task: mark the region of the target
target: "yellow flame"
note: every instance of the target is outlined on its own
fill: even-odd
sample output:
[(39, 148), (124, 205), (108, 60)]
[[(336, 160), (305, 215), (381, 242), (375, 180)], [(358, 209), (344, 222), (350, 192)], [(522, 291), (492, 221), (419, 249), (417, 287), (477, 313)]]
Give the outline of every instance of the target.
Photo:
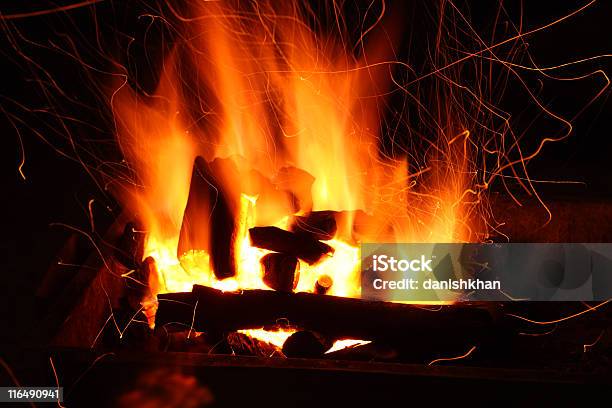
[(263, 329), (252, 329), (248, 330), (239, 330), (239, 332), (250, 336), (257, 339), (274, 345), (279, 348), (281, 348), (289, 336), (290, 336), (297, 331), (293, 329), (265, 330)]
[[(158, 243), (153, 239), (149, 239), (147, 255), (156, 258), (161, 276), (162, 292), (171, 292), (190, 291), (194, 283), (213, 287), (225, 291), (235, 291), (239, 289), (270, 289), (263, 283), (261, 266), (259, 260), (270, 251), (252, 247), (248, 234), (248, 229), (254, 226), (254, 219), (247, 215), (257, 200), (243, 194), (240, 203), (239, 232), (236, 246), (237, 274), (233, 278), (218, 280), (210, 269), (208, 253), (202, 250), (195, 250), (186, 253), (178, 260), (174, 252), (177, 244), (170, 245), (166, 242)], [(360, 256), (358, 247), (334, 239), (327, 243), (336, 249), (333, 256), (315, 265), (310, 265), (300, 260), (300, 276), (296, 291), (313, 292), (318, 278), (322, 275), (332, 276), (333, 284), (328, 293), (337, 296), (356, 297), (360, 295), (359, 273), (360, 269)], [(287, 229), (289, 220), (285, 218), (275, 226)]]
[(349, 348), (364, 345), (371, 343), (371, 341), (360, 340), (352, 339), (345, 339), (343, 340), (339, 340), (335, 341), (331, 348), (328, 351), (327, 350), (325, 354), (327, 354), (347, 348)]

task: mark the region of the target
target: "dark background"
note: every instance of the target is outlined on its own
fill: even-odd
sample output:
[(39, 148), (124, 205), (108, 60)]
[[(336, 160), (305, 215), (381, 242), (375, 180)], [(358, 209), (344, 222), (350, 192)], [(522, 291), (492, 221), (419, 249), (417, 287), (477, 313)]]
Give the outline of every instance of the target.
[[(88, 163), (102, 158), (119, 162), (120, 157), (113, 145), (111, 119), (100, 96), (116, 67), (113, 63), (122, 62), (127, 68), (132, 86), (143, 91), (152, 90), (161, 57), (172, 43), (172, 33), (157, 25), (147, 30), (148, 22), (139, 17), (156, 7), (154, 3), (130, 1), (105, 1), (95, 5), (58, 13), (3, 20), (0, 49), (3, 67), (0, 88), (1, 169), (2, 187), (2, 229), (0, 233), (1, 284), (0, 309), (3, 313), (0, 344), (14, 344), (24, 333), (33, 329), (32, 324), (42, 311), (33, 300), (36, 287), (70, 232), (51, 223), (61, 223), (89, 230), (88, 204), (91, 199), (97, 231), (101, 233), (119, 211), (118, 206), (74, 156), (80, 157)], [(585, 184), (542, 186), (547, 198), (563, 197), (609, 199), (612, 193), (610, 114), (612, 110), (608, 91), (575, 121), (574, 133), (563, 143), (547, 146), (542, 156), (529, 167), (534, 178), (581, 181)], [(579, 16), (528, 38), (529, 49), (540, 65), (549, 65), (611, 52), (612, 24), (612, 2), (600, 1)], [(405, 14), (406, 35), (399, 51), (400, 57), (407, 57), (417, 65), (423, 61), (435, 32), (435, 9), (428, 0), (395, 3), (389, 6), (389, 12)], [(516, 25), (522, 12), (525, 31), (566, 14), (586, 3), (581, 1), (525, 1), (506, 1), (504, 6)], [(551, 109), (570, 116), (603, 83), (600, 77), (578, 83), (562, 84), (558, 95), (547, 97)], [(499, 2), (468, 1), (456, 3), (470, 15), (474, 26), (480, 32), (490, 32)], [(69, 2), (4, 0), (0, 6), (3, 17), (52, 8)], [(610, 59), (603, 58), (585, 64), (579, 73), (600, 68), (610, 72)], [(369, 2), (348, 5), (347, 21), (358, 20)], [(89, 141), (82, 146), (72, 147), (69, 135)], [(90, 69), (84, 70), (75, 55), (87, 62)], [(521, 99), (506, 102), (521, 109)], [(19, 167), (24, 156), (23, 179)], [(325, 4), (315, 4), (315, 8), (325, 10)], [(131, 37), (136, 40), (128, 52)]]

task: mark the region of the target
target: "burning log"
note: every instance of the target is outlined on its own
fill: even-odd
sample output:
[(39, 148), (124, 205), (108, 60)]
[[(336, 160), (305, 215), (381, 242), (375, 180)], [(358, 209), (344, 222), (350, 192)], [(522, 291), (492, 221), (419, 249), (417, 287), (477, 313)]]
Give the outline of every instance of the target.
[(379, 218), (368, 214), (362, 210), (351, 210), (349, 211), (318, 211), (309, 213), (303, 216), (296, 216), (289, 230), (302, 234), (310, 235), (316, 239), (327, 240), (337, 237), (349, 242), (357, 243), (361, 241), (366, 237), (376, 237), (380, 240), (394, 239), (394, 234), (393, 229)]
[(314, 292), (317, 294), (326, 294), (329, 290), (333, 284), (333, 279), (328, 275), (324, 274), (320, 276), (319, 276), (315, 284)]
[(124, 266), (129, 269), (137, 269), (141, 263), (144, 255), (144, 246), (146, 234), (138, 224), (134, 222), (128, 222), (125, 226), (122, 234), (118, 239), (114, 253), (114, 257)]
[(281, 218), (292, 215), (299, 210), (299, 206), (296, 202), (295, 196), (290, 192), (279, 188), (269, 179), (258, 171), (252, 169), (245, 171), (241, 174), (242, 183), (241, 184), (243, 193), (250, 196), (257, 196), (256, 204), (257, 208), (257, 223), (261, 225), (272, 225), (277, 223)]
[(153, 293), (157, 292), (159, 286), (157, 265), (155, 259), (150, 256), (143, 260), (138, 268), (122, 275), (125, 285), (122, 295), (118, 300), (118, 306), (113, 308), (113, 315), (116, 322), (123, 328), (121, 336), (117, 336), (116, 330), (104, 330), (101, 340), (107, 346), (150, 349), (155, 349), (159, 347), (159, 338), (152, 335), (148, 325), (144, 324), (143, 320), (150, 323), (154, 322), (157, 301)]
[(275, 179), (275, 183), (279, 189), (290, 192), (295, 198), (296, 203), (295, 204), (300, 211), (311, 211), (313, 203), (312, 198), (312, 188), (315, 178), (307, 172), (298, 168), (292, 167), (283, 167), (278, 172)]
[[(389, 242), (394, 242), (395, 238), (393, 230), (388, 222), (381, 222), (381, 218), (376, 217), (368, 214), (362, 210), (352, 210), (350, 211), (343, 211), (335, 212), (335, 219), (338, 226), (338, 231), (336, 236), (349, 242), (355, 243), (360, 242), (367, 238), (376, 242), (384, 242), (387, 240), (392, 240)], [(387, 217), (393, 217), (394, 215), (388, 213)]]
[(160, 339), (159, 340), (159, 351), (172, 351), (199, 353), (211, 353), (215, 344), (219, 342), (219, 340), (215, 338), (211, 338), (207, 333), (197, 333), (187, 330), (174, 332), (160, 332), (156, 333)]
[(280, 349), (272, 344), (256, 339), (243, 333), (233, 332), (235, 333), (229, 333), (226, 337), (227, 346), (231, 354), (269, 357), (280, 354)]
[(297, 258), (291, 255), (276, 253), (271, 253), (262, 257), (260, 261), (264, 273), (263, 280), (266, 285), (275, 290), (285, 292), (292, 292), (297, 286), (299, 278), (299, 263)]
[(275, 227), (255, 227), (249, 229), (249, 233), (252, 246), (277, 252), (292, 255), (312, 265), (318, 262), (323, 256), (335, 252), (332, 247), (309, 236), (294, 233)]
[(319, 334), (311, 331), (298, 331), (287, 338), (282, 348), (283, 354), (288, 357), (309, 358), (314, 358), (321, 357), (332, 345), (332, 343)]
[(130, 275), (126, 275), (126, 284), (128, 289), (133, 293), (140, 296), (142, 299), (149, 291), (149, 281), (153, 276), (157, 276), (158, 272), (156, 262), (153, 257), (149, 256), (143, 260), (140, 266)]
[(126, 295), (129, 303), (133, 310), (139, 310), (143, 301), (149, 301), (155, 297), (151, 294), (157, 292), (159, 286), (157, 265), (155, 259), (149, 255), (142, 263), (131, 275), (126, 275)]
[(389, 339), (405, 338), (416, 339), (430, 338), (434, 335), (443, 338), (453, 337), (475, 341), (480, 337), (491, 333), (495, 319), (490, 310), (479, 304), (462, 304), (431, 307), (319, 295), (308, 293), (285, 293), (266, 290), (246, 290), (239, 292), (226, 292), (194, 284), (192, 292), (163, 294), (158, 295), (159, 305), (156, 317), (156, 328), (172, 323), (198, 331), (225, 332), (271, 326), (280, 321), (288, 321), (291, 325), (323, 334), (330, 338)]
[(192, 176), (189, 194), (180, 233), (178, 247), (178, 257), (190, 250), (207, 250), (210, 255), (210, 265), (218, 279), (223, 279), (234, 276), (236, 272), (234, 245), (236, 231), (235, 216), (235, 203), (229, 193), (223, 190), (222, 179), (227, 178), (235, 180), (239, 180), (237, 169), (231, 160), (216, 159), (209, 164), (203, 158), (198, 156), (195, 161)]
[[(114, 330), (105, 330), (102, 338), (104, 345), (113, 345), (119, 347), (135, 347), (145, 349), (155, 349), (159, 347), (159, 338), (153, 335), (148, 326), (153, 323), (157, 306), (155, 295), (159, 288), (158, 271), (155, 259), (150, 256), (143, 260), (138, 268), (122, 275), (125, 280), (125, 287), (117, 307), (113, 308), (114, 319), (124, 328), (120, 337)], [(143, 317), (149, 325), (143, 323)]]
[(290, 229), (293, 232), (309, 235), (318, 240), (329, 240), (333, 239), (337, 231), (336, 217), (336, 212), (332, 211), (316, 211), (303, 216), (298, 216), (294, 217), (294, 221)]

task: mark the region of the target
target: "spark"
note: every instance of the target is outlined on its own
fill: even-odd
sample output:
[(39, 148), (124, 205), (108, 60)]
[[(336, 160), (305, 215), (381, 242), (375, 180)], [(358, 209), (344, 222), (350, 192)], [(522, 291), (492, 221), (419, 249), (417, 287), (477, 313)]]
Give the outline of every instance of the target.
[(25, 153), (25, 149), (21, 132), (19, 128), (15, 123), (11, 114), (10, 116), (1, 104), (0, 108), (4, 114), (15, 131), (19, 143), (20, 161), (18, 167), (18, 171), (22, 179), (26, 181), (26, 177), (23, 169), (25, 165), (26, 156)]
[(603, 336), (606, 331), (605, 329), (601, 331), (599, 335), (592, 343), (583, 345), (583, 352), (585, 353), (591, 348), (597, 344)]
[(132, 322), (143, 322), (138, 320), (137, 321), (136, 317), (139, 313), (140, 314), (144, 307), (144, 306), (140, 305), (142, 306), (135, 312), (134, 313), (125, 326), (120, 332), (120, 338), (122, 338), (125, 332), (128, 328)]
[(93, 349), (98, 339), (103, 332), (109, 322), (113, 317), (113, 313), (111, 310), (111, 313), (104, 323), (101, 328), (98, 332), (93, 341), (90, 347), (92, 349)]
[(581, 7), (566, 15), (547, 24), (538, 27), (524, 33), (513, 36), (495, 44), (470, 54), (463, 58), (454, 61), (442, 67), (428, 73), (420, 76), (407, 84), (406, 86), (412, 85), (426, 78), (439, 73), (453, 66), (461, 63), (478, 56), (481, 54), (491, 51), (504, 45), (547, 29), (579, 14), (583, 11), (592, 6), (598, 0), (592, 0)]
[(55, 378), (58, 393), (57, 406), (61, 408), (65, 408), (61, 403), (59, 397), (59, 393), (60, 385), (58, 376), (57, 371), (54, 364), (53, 359), (52, 357), (49, 357), (50, 364)]
[(549, 325), (558, 323), (569, 320), (594, 311), (605, 305), (609, 303), (612, 299), (609, 299), (595, 306), (590, 306), (586, 309), (580, 312), (564, 317), (555, 320), (547, 321), (538, 321), (529, 319), (525, 317), (514, 314), (508, 313), (507, 315), (530, 323), (540, 325)]
[(193, 311), (191, 324), (189, 330), (187, 337), (189, 339), (193, 331), (193, 327), (195, 322), (195, 318), (198, 304), (198, 300), (196, 300)]
[(538, 337), (547, 335), (551, 334), (556, 331), (557, 327), (558, 326), (554, 326), (551, 330), (545, 332), (539, 333), (532, 333), (520, 332), (519, 335), (526, 336), (534, 337)]
[(476, 346), (472, 346), (466, 353), (459, 356), (446, 358), (441, 358), (435, 359), (428, 363), (428, 366), (431, 366), (440, 362), (447, 361), (452, 361), (464, 359), (471, 355), (476, 349), (477, 348)]
[[(255, 2), (247, 11), (218, 2), (211, 4), (196, 3), (187, 15), (168, 4), (171, 17), (159, 12), (139, 16), (158, 22), (178, 34), (171, 54), (163, 61), (158, 89), (147, 96), (148, 104), (132, 88), (127, 67), (104, 50), (99, 39), (96, 54), (112, 68), (103, 68), (79, 54), (78, 39), (66, 36), (62, 42), (35, 43), (9, 24), (5, 28), (11, 45), (33, 73), (48, 106), (31, 108), (10, 100), (22, 112), (44, 118), (46, 130), (31, 128), (29, 118), (6, 113), (20, 142), (19, 175), (25, 180), (22, 129), (26, 128), (62, 156), (81, 164), (102, 191), (109, 189), (123, 208), (144, 216), (148, 234), (147, 255), (156, 254), (162, 290), (203, 281), (215, 281), (206, 256), (194, 260), (196, 274), (185, 269), (186, 258), (177, 259), (176, 251), (193, 158), (197, 154), (225, 157), (237, 153), (248, 156), (245, 161), (267, 169), (300, 162), (300, 154), (291, 147), (307, 140), (309, 148), (342, 146), (329, 160), (333, 170), (315, 167), (321, 201), (339, 206), (364, 207), (375, 216), (377, 226), (363, 236), (376, 239), (385, 228), (393, 231), (395, 241), (470, 242), (490, 239), (493, 232), (510, 240), (500, 229), (505, 223), (496, 223), (488, 198), (493, 182), (500, 183), (518, 206), (523, 205), (508, 183), (512, 180), (546, 209), (548, 223), (553, 215), (539, 195), (536, 183), (580, 183), (570, 181), (536, 180), (528, 172), (528, 163), (541, 154), (547, 144), (564, 140), (572, 133), (574, 119), (609, 88), (610, 80), (602, 69), (582, 75), (557, 74), (610, 55), (590, 57), (541, 68), (521, 45), (529, 37), (572, 18), (596, 3), (592, 0), (562, 17), (527, 31), (512, 24), (507, 38), (495, 39), (495, 26), (488, 44), (452, 0), (439, 2), (435, 45), (427, 49), (429, 61), (421, 73), (408, 61), (400, 61), (393, 51), (370, 61), (365, 43), (375, 40), (377, 28), (385, 30), (386, 2), (381, 3), (374, 16), (375, 2), (371, 2), (360, 22), (357, 42), (349, 44), (346, 24), (341, 13), (342, 4), (332, 2), (338, 39), (319, 31), (311, 21), (311, 9), (304, 15), (299, 7)], [(58, 112), (61, 101), (88, 112), (94, 108), (69, 95), (47, 69), (24, 51), (32, 47), (55, 53), (78, 65), (100, 95), (101, 117), (109, 116), (109, 129), (88, 124), (86, 113), (81, 116)], [(526, 91), (526, 100), (542, 114), (558, 123), (563, 132), (535, 139), (534, 151), (525, 151), (530, 132), (514, 130), (514, 112), (504, 112), (493, 92), (497, 76), (484, 71), (483, 64), (500, 66), (500, 88), (513, 81)], [(564, 118), (550, 109), (539, 93), (529, 88), (526, 75), (574, 82), (593, 77), (605, 82), (577, 113)], [(115, 132), (113, 143), (124, 156), (115, 163), (98, 156), (99, 147), (70, 129), (71, 124), (85, 125), (99, 133)], [(208, 84), (220, 106), (208, 104), (200, 93), (201, 86), (183, 73), (192, 68), (205, 83), (216, 76), (228, 79)], [(92, 199), (88, 204), (90, 233), (64, 224), (55, 223), (87, 236), (109, 272), (114, 275), (96, 241)], [(98, 3), (92, 0), (38, 12), (0, 16), (3, 21), (65, 11)], [(217, 119), (224, 124), (217, 130), (223, 140), (209, 140), (194, 124), (205, 123), (215, 127)], [(343, 295), (358, 296), (359, 284), (349, 285), (350, 273), (335, 281), (334, 291), (344, 284)], [(264, 284), (248, 276), (223, 283), (237, 289)], [(111, 320), (121, 337), (136, 315), (120, 331), (106, 289), (102, 286), (112, 311), (91, 347)], [(352, 261), (356, 246), (339, 238), (335, 243)], [(476, 43), (471, 49), (448, 32), (455, 27)], [(386, 119), (387, 96), (399, 95), (403, 101), (394, 105)], [(250, 266), (256, 265), (263, 253), (245, 245), (245, 252), (251, 251)], [(94, 82), (94, 74), (110, 78), (110, 84), (104, 90)], [(302, 285), (311, 287), (305, 275), (318, 276), (317, 270), (303, 270)], [(372, 120), (362, 120), (357, 108), (376, 113)], [(69, 147), (58, 146), (47, 132), (62, 137)], [(322, 154), (313, 154), (305, 162), (326, 162)], [(131, 270), (118, 276), (140, 283)], [(355, 146), (359, 155), (339, 157)], [(195, 101), (185, 100), (182, 94), (193, 91)], [(526, 53), (531, 65), (518, 64)], [(219, 47), (219, 55), (206, 53), (208, 49)], [(308, 124), (297, 120), (304, 115), (310, 118)], [(251, 210), (256, 211), (257, 201), (250, 201)], [(474, 68), (476, 79), (465, 73)], [(375, 21), (366, 27), (366, 15)], [(188, 336), (193, 332), (195, 309)], [(389, 133), (378, 134), (382, 124)], [(378, 148), (388, 140), (390, 149)], [(372, 201), (361, 203), (360, 194)], [(197, 150), (203, 140), (206, 151)], [(229, 188), (242, 181), (231, 180)], [(320, 113), (321, 124), (313, 125)], [(279, 133), (280, 141), (269, 135)], [(501, 52), (511, 45), (507, 55)]]
[(31, 12), (10, 14), (4, 15), (0, 14), (0, 20), (12, 20), (32, 17), (50, 14), (72, 10), (78, 8), (89, 6), (103, 1), (105, 0), (88, 0), (69, 5), (48, 9)]
[(71, 385), (71, 389), (66, 393), (65, 397), (67, 397), (81, 380), (99, 361), (108, 356), (113, 356), (117, 355), (113, 352), (108, 352), (100, 355), (96, 357), (92, 363), (87, 367)]
[[(8, 364), (4, 359), (4, 358), (0, 357), (0, 364), (4, 369), (13, 382), (17, 387), (21, 387), (21, 385), (10, 366)], [(35, 404), (29, 401), (29, 405), (34, 408), (35, 408)]]
[(105, 268), (108, 272), (117, 277), (120, 277), (120, 275), (116, 274), (107, 262), (105, 257), (102, 251), (96, 243), (92, 236), (88, 233), (76, 227), (74, 227), (64, 223), (60, 223), (56, 222), (57, 223), (51, 223), (50, 226), (60, 226), (84, 235), (90, 242), (99, 256), (102, 261)]
[(91, 230), (92, 233), (95, 232), (95, 228), (93, 212), (93, 207), (94, 199), (90, 199), (88, 202), (88, 212)]

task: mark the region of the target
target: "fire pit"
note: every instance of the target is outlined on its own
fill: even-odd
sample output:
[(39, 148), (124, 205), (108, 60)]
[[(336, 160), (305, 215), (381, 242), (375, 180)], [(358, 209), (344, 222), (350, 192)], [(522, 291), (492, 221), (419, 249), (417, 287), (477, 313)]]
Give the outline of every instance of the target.
[[(71, 152), (67, 153), (33, 124), (30, 131), (85, 168), (110, 204), (105, 206), (106, 225), (100, 222), (101, 200), (87, 200), (87, 226), (55, 221), (51, 226), (70, 235), (39, 285), (37, 295), (44, 309), (24, 344), (1, 359), (12, 385), (64, 387), (63, 399), (73, 406), (90, 404), (93, 395), (100, 406), (189, 406), (285, 403), (289, 405), (386, 403), (414, 397), (399, 392), (410, 382), (410, 393), (434, 399), (436, 403), (471, 400), (466, 389), (478, 387), (481, 402), (503, 396), (513, 403), (549, 391), (548, 400), (566, 402), (569, 394), (610, 385), (611, 307), (595, 287), (611, 285), (605, 256), (591, 286), (593, 297), (579, 302), (526, 302), (497, 287), (495, 301), (448, 290), (439, 298), (401, 298), (389, 291), (370, 298), (365, 290), (364, 245), (556, 243), (612, 243), (612, 200), (579, 180), (549, 177), (553, 159), (545, 159), (549, 147), (570, 144), (583, 114), (607, 94), (609, 82), (600, 54), (544, 66), (534, 60), (528, 42), (589, 13), (595, 1), (561, 11), (538, 11), (541, 18), (523, 26), (523, 11), (502, 3), (471, 17), (469, 4), (442, 1), (436, 4), (304, 2), (177, 1), (153, 6), (134, 1), (124, 12), (138, 21), (124, 37), (119, 21), (109, 35), (117, 39), (117, 49), (106, 49), (102, 27), (95, 30), (96, 46), (76, 41), (49, 48), (70, 57), (96, 98), (96, 122), (88, 123), (91, 105), (63, 90), (50, 72), (36, 77), (53, 107), (8, 116), (16, 130), (29, 116), (48, 109), (63, 127)], [(4, 22), (97, 10), (115, 16), (112, 7), (92, 1), (42, 11), (2, 13)], [(405, 264), (410, 271), (439, 273), (444, 260), (421, 257)], [(27, 67), (44, 66), (14, 45)], [(104, 135), (99, 140), (84, 133), (83, 123)], [(564, 89), (565, 84), (587, 84), (588, 92)], [(39, 368), (50, 365), (54, 383)], [(533, 282), (534, 294), (550, 282)], [(558, 268), (546, 269), (554, 279)], [(96, 53), (80, 55), (81, 47)], [(482, 272), (494, 268), (483, 262)]]

